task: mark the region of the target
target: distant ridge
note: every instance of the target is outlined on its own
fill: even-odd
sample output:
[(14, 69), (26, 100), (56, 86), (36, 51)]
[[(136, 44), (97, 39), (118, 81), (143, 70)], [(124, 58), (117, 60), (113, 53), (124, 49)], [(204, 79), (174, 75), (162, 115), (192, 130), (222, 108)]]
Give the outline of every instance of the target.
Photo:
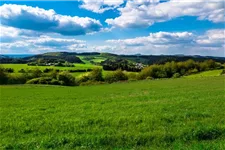
[(80, 60), (79, 56), (83, 56), (88, 57), (90, 56), (95, 57), (102, 57), (106, 59), (123, 59), (138, 63), (142, 63), (147, 65), (156, 64), (161, 64), (172, 61), (177, 61), (175, 62), (181, 61), (185, 61), (189, 59), (193, 59), (195, 61), (202, 61), (206, 60), (211, 59), (218, 62), (225, 63), (225, 57), (206, 56), (194, 55), (185, 55), (181, 54), (171, 55), (144, 55), (140, 54), (124, 55), (119, 55), (111, 53), (88, 52), (86, 52), (78, 53), (74, 52), (50, 52), (46, 53), (33, 55), (28, 54), (14, 55), (12, 54), (0, 55), (0, 62), (3, 63), (27, 63), (41, 58), (43, 59), (58, 60), (62, 60), (67, 61), (73, 63), (84, 63)]

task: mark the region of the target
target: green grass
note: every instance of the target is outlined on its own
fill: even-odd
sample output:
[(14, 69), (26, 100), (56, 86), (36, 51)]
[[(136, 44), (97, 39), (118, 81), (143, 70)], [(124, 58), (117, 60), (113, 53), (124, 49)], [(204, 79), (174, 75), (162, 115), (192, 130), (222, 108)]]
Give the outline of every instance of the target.
[(214, 70), (206, 71), (195, 74), (189, 75), (190, 76), (185, 76), (185, 78), (198, 78), (207, 77), (220, 76), (223, 70), (221, 69), (219, 70)]
[(47, 66), (29, 66), (26, 64), (1, 64), (2, 67), (7, 68), (13, 68), (15, 72), (17, 72), (22, 69), (31, 69), (38, 68), (42, 70), (44, 70), (46, 68), (52, 68), (62, 70), (69, 70), (84, 69), (91, 69), (96, 67), (100, 67), (102, 66), (98, 66), (90, 64), (81, 64), (75, 63), (75, 65), (74, 63), (75, 67), (63, 67)]
[[(108, 58), (100, 56), (94, 56), (96, 55), (92, 56), (77, 56), (86, 64), (91, 64), (90, 60), (91, 62), (92, 61), (98, 63), (99, 63), (106, 60)], [(88, 60), (83, 59), (86, 58), (87, 58), (90, 57), (94, 59)]]
[(149, 80), (126, 83), (117, 83), (105, 85), (86, 86), (76, 87), (17, 85), (0, 86), (0, 117), (1, 121), (0, 128), (0, 149), (185, 149), (183, 150), (193, 149), (197, 150), (202, 149), (216, 149), (221, 150), (225, 149), (225, 122), (224, 75), (217, 77), (189, 79), (184, 78), (163, 80)]

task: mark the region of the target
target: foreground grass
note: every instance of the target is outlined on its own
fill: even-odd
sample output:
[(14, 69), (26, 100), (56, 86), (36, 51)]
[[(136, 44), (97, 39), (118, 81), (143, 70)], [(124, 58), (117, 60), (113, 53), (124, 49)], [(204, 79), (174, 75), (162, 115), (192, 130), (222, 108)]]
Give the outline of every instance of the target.
[(225, 121), (224, 76), (207, 78), (185, 79), (186, 78), (177, 79), (146, 81), (142, 81), (127, 83), (118, 83), (106, 85), (75, 87), (45, 86), (17, 85), (19, 86), (1, 86), (0, 116), (1, 120), (0, 129), (0, 149), (77, 149), (137, 149), (225, 149)]

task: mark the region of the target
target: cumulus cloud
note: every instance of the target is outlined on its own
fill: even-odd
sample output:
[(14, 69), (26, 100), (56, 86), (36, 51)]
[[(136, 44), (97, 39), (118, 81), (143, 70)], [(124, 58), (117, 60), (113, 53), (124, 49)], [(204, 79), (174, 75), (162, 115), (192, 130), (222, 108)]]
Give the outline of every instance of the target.
[(35, 31), (42, 32), (58, 33), (64, 35), (83, 35), (89, 33), (100, 31), (102, 27), (101, 23), (97, 20), (91, 18), (85, 17), (80, 17), (74, 16), (74, 17), (63, 15), (58, 14), (53, 10), (52, 9), (48, 10), (36, 7), (32, 7), (24, 5), (7, 4), (3, 4), (5, 5), (0, 6), (0, 10), (1, 24), (7, 26), (9, 26), (22, 29), (26, 29)]
[(40, 36), (40, 33), (29, 30), (18, 29), (16, 28), (4, 26), (0, 25), (0, 33), (1, 31), (0, 38), (0, 42), (4, 43), (8, 42), (12, 42), (21, 38), (25, 38), (36, 37)]
[(47, 36), (41, 36), (37, 38), (32, 37), (28, 38), (24, 37), (16, 38), (18, 39), (13, 42), (10, 42), (0, 43), (1, 50), (2, 50), (9, 53), (9, 52), (14, 51), (14, 53), (22, 52), (31, 53), (41, 53), (49, 51), (75, 51), (84, 50), (84, 52), (87, 48), (87, 46), (86, 41), (79, 40), (68, 38), (63, 37), (59, 38)]
[(224, 1), (222, 0), (190, 0), (186, 1), (182, 0), (172, 0), (164, 2), (160, 2), (156, 0), (148, 1), (150, 0), (132, 1), (131, 0), (126, 3), (125, 7), (119, 8), (118, 11), (119, 9), (121, 15), (119, 17), (112, 19), (107, 19), (106, 22), (110, 25), (117, 27), (126, 28), (130, 28), (147, 27), (152, 25), (157, 22), (164, 22), (170, 20), (174, 18), (185, 16), (194, 16), (198, 17), (199, 20), (207, 20), (211, 21), (215, 23), (222, 22), (224, 22), (225, 17), (224, 16)]
[(168, 32), (160, 32), (156, 33), (150, 33), (150, 35), (149, 36), (133, 38), (134, 39), (116, 40), (109, 40), (106, 42), (110, 43), (123, 44), (129, 46), (142, 46), (150, 43), (153, 44), (158, 45), (173, 44), (190, 43), (188, 44), (193, 43), (193, 40), (194, 36), (192, 33), (188, 32), (176, 32), (172, 33)]
[(214, 29), (216, 30), (211, 30), (207, 31), (204, 35), (198, 37), (198, 40), (197, 38), (196, 43), (203, 47), (221, 47), (225, 45), (225, 30), (223, 29)]
[(118, 7), (125, 2), (123, 1), (125, 0), (78, 0), (82, 2), (82, 5), (81, 3), (80, 8), (83, 8), (91, 11), (97, 13), (102, 13), (108, 10), (117, 8)]
[(224, 56), (224, 51), (225, 45), (224, 43), (225, 39), (224, 34), (225, 36), (225, 29), (216, 29), (214, 30), (210, 30), (202, 35), (197, 35), (193, 33), (189, 32), (164, 32), (150, 33), (149, 36), (139, 37), (129, 39), (107, 40), (105, 45), (100, 47), (95, 47), (101, 51), (101, 49), (107, 50), (109, 52), (115, 52), (123, 54), (134, 54), (138, 53), (147, 54), (181, 54), (194, 55), (196, 54), (203, 55)]

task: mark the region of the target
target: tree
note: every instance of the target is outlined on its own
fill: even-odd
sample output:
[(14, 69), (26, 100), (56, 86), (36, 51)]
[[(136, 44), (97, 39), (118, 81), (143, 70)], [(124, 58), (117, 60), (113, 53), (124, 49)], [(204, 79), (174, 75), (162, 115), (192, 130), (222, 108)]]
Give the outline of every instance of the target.
[(90, 73), (88, 76), (90, 80), (95, 81), (103, 81), (102, 69), (98, 68), (94, 68)]
[(7, 73), (5, 73), (4, 68), (3, 69), (0, 65), (0, 84), (7, 84), (8, 78)]
[(75, 85), (75, 79), (72, 75), (67, 72), (64, 71), (64, 72), (59, 73), (57, 77), (57, 79), (62, 83), (60, 84), (65, 85), (70, 86)]

